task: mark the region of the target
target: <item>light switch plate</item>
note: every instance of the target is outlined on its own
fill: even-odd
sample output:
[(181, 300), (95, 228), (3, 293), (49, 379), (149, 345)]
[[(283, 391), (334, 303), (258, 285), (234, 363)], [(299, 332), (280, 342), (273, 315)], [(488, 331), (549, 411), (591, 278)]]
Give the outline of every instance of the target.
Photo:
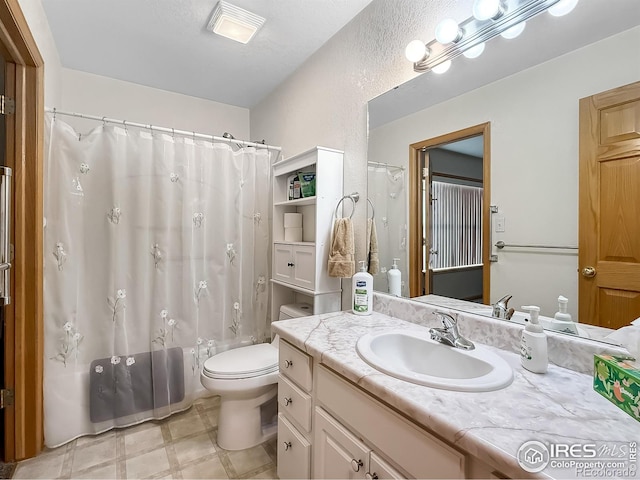
[(501, 215), (496, 218), (496, 232), (505, 232), (505, 217)]

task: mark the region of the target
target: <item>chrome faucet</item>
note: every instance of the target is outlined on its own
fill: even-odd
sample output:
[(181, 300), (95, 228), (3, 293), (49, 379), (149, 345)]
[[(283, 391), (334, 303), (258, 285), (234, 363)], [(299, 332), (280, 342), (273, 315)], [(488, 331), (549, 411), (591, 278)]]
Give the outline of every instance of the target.
[(507, 306), (509, 301), (512, 297), (512, 295), (506, 295), (503, 297), (494, 304), (493, 303), (492, 317), (497, 318), (503, 319), (510, 320), (514, 313), (514, 309)]
[(457, 321), (451, 315), (441, 312), (436, 311), (436, 316), (441, 320), (443, 327), (441, 328), (430, 328), (431, 339), (450, 346), (467, 350), (471, 350), (475, 348), (475, 345), (470, 341), (460, 335), (457, 326)]

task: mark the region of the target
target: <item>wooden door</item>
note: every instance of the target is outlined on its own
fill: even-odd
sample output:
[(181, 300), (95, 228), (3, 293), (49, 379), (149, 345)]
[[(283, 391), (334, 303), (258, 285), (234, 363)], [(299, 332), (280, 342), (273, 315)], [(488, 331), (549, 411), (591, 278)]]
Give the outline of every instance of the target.
[(13, 211), (12, 226), (12, 243), (15, 251), (11, 271), (11, 304), (4, 308), (5, 331), (4, 373), (5, 386), (14, 391), (14, 404), (5, 409), (5, 435), (4, 461), (18, 460), (34, 456), (41, 451), (43, 440), (42, 393), (43, 347), (43, 214), (44, 63), (17, 0), (0, 0), (0, 52), (5, 59), (5, 93), (15, 100), (15, 113), (6, 117), (5, 162), (12, 170)]
[(640, 81), (580, 100), (579, 209), (579, 318), (581, 322), (615, 329), (628, 324), (634, 319), (640, 317)]

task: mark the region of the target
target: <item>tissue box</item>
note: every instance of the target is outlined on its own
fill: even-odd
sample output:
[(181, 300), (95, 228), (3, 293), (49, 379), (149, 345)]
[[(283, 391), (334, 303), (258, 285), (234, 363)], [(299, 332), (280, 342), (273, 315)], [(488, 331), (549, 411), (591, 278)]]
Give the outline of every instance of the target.
[(640, 369), (636, 366), (625, 360), (614, 356), (604, 355), (594, 355), (594, 376), (593, 385), (595, 390), (614, 404), (638, 421), (640, 421)]

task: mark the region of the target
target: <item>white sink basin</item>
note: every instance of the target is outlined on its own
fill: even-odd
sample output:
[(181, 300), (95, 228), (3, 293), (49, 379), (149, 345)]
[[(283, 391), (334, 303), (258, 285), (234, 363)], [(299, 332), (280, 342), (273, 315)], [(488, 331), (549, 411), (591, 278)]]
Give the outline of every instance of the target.
[(429, 331), (422, 332), (395, 330), (374, 334), (367, 334), (359, 338), (356, 347), (359, 356), (372, 367), (391, 376), (414, 383), (436, 388), (460, 391), (490, 391), (504, 388), (512, 382), (513, 371), (506, 361), (482, 345), (476, 345), (475, 350), (465, 350), (445, 345), (430, 339)]

